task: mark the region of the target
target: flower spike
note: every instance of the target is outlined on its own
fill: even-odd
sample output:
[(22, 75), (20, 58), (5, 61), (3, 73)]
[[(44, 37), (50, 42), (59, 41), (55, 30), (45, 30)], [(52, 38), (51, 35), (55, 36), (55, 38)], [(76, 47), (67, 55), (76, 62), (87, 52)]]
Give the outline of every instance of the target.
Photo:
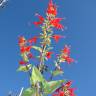
[(57, 9), (55, 5), (53, 4), (52, 0), (50, 0), (48, 5), (47, 12), (45, 12), (49, 15), (51, 15), (56, 16), (57, 14)]

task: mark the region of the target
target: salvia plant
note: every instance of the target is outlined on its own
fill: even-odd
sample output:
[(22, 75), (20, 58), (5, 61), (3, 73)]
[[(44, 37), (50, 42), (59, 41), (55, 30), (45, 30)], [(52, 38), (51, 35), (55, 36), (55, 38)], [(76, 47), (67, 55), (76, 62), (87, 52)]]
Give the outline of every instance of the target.
[[(57, 17), (57, 6), (54, 4), (53, 4), (52, 0), (50, 0), (46, 11), (46, 18), (45, 18), (37, 13), (36, 14), (39, 20), (35, 22), (33, 22), (33, 24), (40, 27), (41, 29), (41, 33), (37, 36), (35, 36), (31, 38), (27, 39), (23, 36), (20, 36), (19, 39), (18, 44), (20, 48), (20, 53), (22, 58), (19, 62), (19, 68), (16, 70), (26, 72), (29, 74), (29, 78), (30, 84), (29, 88), (25, 89), (22, 88), (20, 93), (19, 96), (48, 96), (49, 94), (53, 96), (76, 96), (74, 92), (75, 88), (73, 88), (71, 87), (72, 81), (64, 80), (53, 80), (55, 76), (62, 75), (63, 75), (63, 70), (61, 67), (61, 63), (66, 63), (70, 64), (70, 63), (74, 62), (74, 59), (70, 57), (70, 46), (66, 45), (64, 45), (64, 49), (63, 47), (58, 54), (56, 54), (56, 60), (53, 60), (53, 65), (54, 69), (51, 68), (46, 62), (50, 59), (52, 59), (51, 56), (56, 53), (51, 50), (53, 50), (52, 44), (52, 40), (55, 40), (56, 42), (56, 44), (59, 40), (60, 39), (64, 37), (64, 36), (56, 34), (55, 33), (52, 29), (55, 28), (59, 30), (63, 30), (64, 28), (64, 26), (59, 22), (64, 19), (62, 18)], [(31, 60), (35, 60), (40, 62), (37, 64), (36, 64)], [(33, 54), (36, 52), (31, 52), (35, 50), (36, 50), (38, 54)], [(38, 38), (40, 42), (38, 43), (37, 44), (37, 40)], [(44, 76), (46, 73), (48, 76)], [(49, 76), (49, 79), (48, 78), (48, 77)]]

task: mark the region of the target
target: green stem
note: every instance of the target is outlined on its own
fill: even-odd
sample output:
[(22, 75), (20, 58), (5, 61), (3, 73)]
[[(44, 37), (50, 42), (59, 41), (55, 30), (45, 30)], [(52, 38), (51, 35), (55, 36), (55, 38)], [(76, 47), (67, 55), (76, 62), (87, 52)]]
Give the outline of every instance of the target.
[[(58, 58), (56, 64), (57, 62), (57, 65), (60, 65), (60, 62)], [(53, 72), (50, 77), (50, 80), (54, 79), (53, 78)], [(53, 70), (54, 72), (57, 68), (57, 66), (56, 66), (54, 70)]]

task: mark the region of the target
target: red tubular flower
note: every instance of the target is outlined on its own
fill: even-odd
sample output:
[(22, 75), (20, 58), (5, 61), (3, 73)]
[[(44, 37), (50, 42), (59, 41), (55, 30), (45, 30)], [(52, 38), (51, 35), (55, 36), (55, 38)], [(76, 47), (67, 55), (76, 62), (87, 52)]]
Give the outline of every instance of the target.
[(19, 42), (18, 43), (20, 47), (25, 45), (26, 41), (24, 37), (22, 36), (23, 37), (19, 37)]
[(27, 41), (31, 44), (34, 43), (36, 43), (37, 39), (37, 36), (36, 36), (32, 38)]
[(75, 88), (70, 88), (68, 89), (70, 96), (75, 96), (74, 92)]
[(74, 59), (69, 57), (68, 55), (67, 57), (65, 57), (66, 62), (69, 64), (75, 61), (74, 60)]
[(60, 35), (53, 35), (52, 38), (54, 38), (55, 41), (58, 42), (60, 38), (64, 37)]
[(24, 47), (24, 46), (20, 48), (20, 51), (21, 53), (30, 52), (32, 46), (30, 46)]
[(69, 56), (62, 56), (63, 59), (69, 64), (75, 61), (74, 60), (74, 59)]
[(64, 91), (60, 91), (59, 94), (59, 96), (65, 96), (64, 93)]
[(23, 61), (19, 61), (20, 66), (21, 65), (25, 65), (27, 63)]
[(53, 94), (52, 96), (65, 96), (64, 93), (65, 92), (60, 90), (57, 94)]
[(52, 25), (58, 29), (63, 29), (65, 27), (63, 25), (59, 23), (62, 19), (63, 18), (56, 18), (50, 21), (51, 26)]
[(44, 21), (44, 19), (41, 15), (37, 14), (35, 15), (38, 16), (39, 20), (38, 22), (32, 22), (37, 26), (43, 23)]
[(62, 61), (65, 61), (69, 64), (75, 61), (74, 60), (74, 59), (70, 57), (70, 49), (66, 44), (64, 48), (62, 51), (62, 57), (60, 58), (65, 59)]
[(20, 49), (20, 52), (23, 53), (25, 52), (25, 47), (23, 45)]
[(72, 82), (73, 81), (69, 81), (65, 84), (66, 85), (64, 86), (69, 88), (71, 86)]
[(53, 4), (52, 0), (50, 0), (49, 4), (48, 5), (47, 12), (45, 12), (49, 15), (51, 15), (51, 14), (55, 16), (57, 15), (57, 9), (55, 5)]
[(66, 44), (63, 50), (62, 50), (64, 54), (70, 55), (70, 49)]
[(32, 47), (33, 46), (27, 46), (26, 48), (25, 46), (25, 51), (27, 52), (31, 52), (30, 51)]
[(48, 59), (51, 58), (51, 54), (54, 52), (48, 52), (47, 51), (46, 56)]
[(52, 20), (52, 22), (58, 23), (64, 18), (54, 18), (56, 19)]

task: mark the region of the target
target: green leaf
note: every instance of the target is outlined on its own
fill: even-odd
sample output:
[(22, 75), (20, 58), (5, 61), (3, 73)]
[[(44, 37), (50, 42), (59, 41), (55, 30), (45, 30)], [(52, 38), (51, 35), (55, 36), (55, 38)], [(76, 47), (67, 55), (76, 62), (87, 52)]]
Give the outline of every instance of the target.
[(60, 87), (60, 85), (65, 81), (63, 80), (59, 80), (55, 81), (45, 82), (44, 87), (44, 92), (45, 94), (49, 94), (53, 93), (56, 89)]
[(64, 72), (60, 70), (57, 70), (53, 71), (52, 75), (53, 73), (53, 76), (56, 76), (64, 73)]
[(17, 70), (17, 71), (21, 71), (25, 72), (29, 71), (32, 67), (32, 65), (30, 64), (26, 66), (20, 66)]
[(25, 62), (29, 62), (29, 60), (26, 53), (25, 53), (21, 54), (21, 55)]
[(34, 84), (36, 84), (38, 82), (44, 82), (45, 80), (43, 76), (39, 70), (34, 66), (32, 70), (32, 75), (30, 79), (30, 82)]
[(34, 88), (29, 88), (25, 90), (24, 90), (22, 94), (22, 96), (35, 96), (36, 93), (36, 89)]
[(32, 48), (39, 51), (40, 52), (42, 52), (42, 49), (40, 47), (36, 46), (32, 46)]

